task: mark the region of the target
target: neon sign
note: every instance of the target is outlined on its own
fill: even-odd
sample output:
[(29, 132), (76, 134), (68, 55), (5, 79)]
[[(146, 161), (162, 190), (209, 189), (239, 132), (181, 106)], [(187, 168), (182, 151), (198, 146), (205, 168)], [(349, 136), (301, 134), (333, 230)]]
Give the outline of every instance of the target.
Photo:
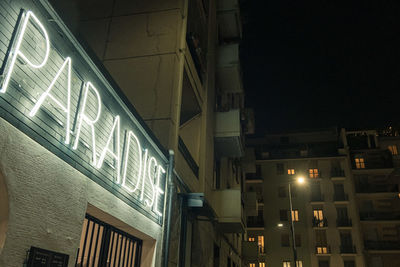
[[(33, 95), (32, 104), (25, 106), (27, 110), (26, 114), (34, 124), (45, 114), (58, 123), (54, 130), (61, 135), (64, 150), (80, 159), (86, 159), (89, 166), (100, 176), (107, 176), (112, 183), (129, 195), (146, 210), (161, 218), (163, 214), (164, 189), (166, 172), (165, 167), (166, 159), (160, 156), (160, 152), (144, 133), (138, 122), (132, 119), (132, 114), (126, 114), (126, 108), (121, 108), (120, 102), (114, 100), (109, 85), (87, 78), (85, 79), (75, 64), (75, 57), (71, 55), (64, 57), (60, 51), (54, 47), (50, 38), (51, 34), (39, 18), (31, 11), (21, 11), (20, 20), (16, 25), (14, 38), (10, 39), (10, 45), (7, 56), (4, 60), (1, 74), (3, 78), (0, 82), (0, 98), (10, 97), (19, 90), (25, 90), (24, 94)], [(21, 77), (28, 83), (41, 83), (41, 85), (25, 89), (15, 85)], [(32, 38), (36, 40), (34, 49), (30, 50)], [(103, 95), (107, 95), (107, 101), (102, 100)], [(147, 147), (143, 145), (142, 141), (147, 142)], [(24, 74), (31, 70), (31, 75)]]

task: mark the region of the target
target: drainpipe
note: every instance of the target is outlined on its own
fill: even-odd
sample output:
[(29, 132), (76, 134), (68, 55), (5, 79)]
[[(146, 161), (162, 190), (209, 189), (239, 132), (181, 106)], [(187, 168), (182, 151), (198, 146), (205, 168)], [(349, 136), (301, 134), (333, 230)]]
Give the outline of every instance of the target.
[(174, 163), (174, 152), (173, 150), (169, 150), (169, 161), (167, 177), (167, 199), (166, 206), (167, 204), (166, 215), (164, 230), (165, 228), (164, 250), (164, 255), (163, 259), (162, 264), (163, 267), (168, 267), (169, 252), (170, 238), (171, 223), (172, 211), (173, 191), (174, 191), (173, 175)]
[(184, 267), (185, 263), (186, 253), (186, 248), (187, 228), (187, 197), (182, 194), (178, 197), (180, 197), (180, 209), (181, 213), (180, 220), (181, 227), (180, 228), (179, 252), (178, 267)]

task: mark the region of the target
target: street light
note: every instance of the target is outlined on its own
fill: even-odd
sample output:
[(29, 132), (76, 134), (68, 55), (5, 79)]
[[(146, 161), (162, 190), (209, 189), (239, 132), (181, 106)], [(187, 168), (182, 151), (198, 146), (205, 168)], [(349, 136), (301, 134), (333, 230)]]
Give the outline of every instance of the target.
[[(292, 266), (296, 267), (297, 259), (297, 251), (295, 241), (295, 233), (293, 215), (292, 197), (291, 190), (291, 181), (289, 181), (288, 188), (289, 200), (290, 214), (290, 218), (291, 222), (290, 225), (292, 236), (292, 249), (293, 251), (294, 265)], [(296, 178), (296, 182), (299, 184), (303, 184), (305, 181), (304, 177), (300, 176)]]

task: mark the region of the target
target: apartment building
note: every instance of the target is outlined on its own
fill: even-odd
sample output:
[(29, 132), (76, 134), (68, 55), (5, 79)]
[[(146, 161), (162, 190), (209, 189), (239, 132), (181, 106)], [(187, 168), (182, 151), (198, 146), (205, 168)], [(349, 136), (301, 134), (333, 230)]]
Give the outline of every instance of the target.
[(346, 131), (344, 135), (349, 148), (349, 152), (355, 188), (356, 201), (359, 212), (359, 216), (361, 225), (361, 230), (364, 243), (365, 258), (368, 266), (373, 267), (400, 266), (400, 208), (398, 156), (399, 136), (390, 128), (384, 131), (378, 131), (374, 130), (366, 131)]
[[(243, 256), (248, 256), (248, 266), (280, 266), (287, 267), (294, 266), (294, 259), (293, 238), (295, 244), (297, 257), (296, 266), (300, 267), (304, 266), (327, 267), (331, 266), (358, 267), (367, 266), (364, 257), (364, 248), (358, 211), (358, 204), (352, 177), (352, 168), (345, 145), (342, 140), (341, 135), (335, 128), (314, 131), (278, 134), (268, 134), (261, 138), (247, 139), (245, 163), (254, 162), (254, 166), (246, 168), (246, 192), (255, 192), (258, 203), (256, 213), (247, 217), (247, 240), (258, 248), (258, 255), (254, 255), (254, 249)], [(290, 213), (290, 196), (293, 204), (291, 215)], [(294, 234), (292, 234), (291, 217), (293, 221)], [(302, 183), (298, 183), (299, 178), (303, 178)]]
[(0, 60), (2, 78), (0, 82), (1, 123), (2, 133), (0, 181), (0, 266), (17, 266), (34, 264), (36, 258), (47, 262), (53, 259), (62, 259), (64, 266), (180, 266), (242, 266), (242, 244), (246, 225), (243, 197), (244, 177), (240, 158), (244, 152), (244, 132), (243, 91), (239, 55), (241, 32), (240, 10), (237, 0), (188, 0), (148, 1), (100, 0), (78, 1), (17, 0), (0, 2)]

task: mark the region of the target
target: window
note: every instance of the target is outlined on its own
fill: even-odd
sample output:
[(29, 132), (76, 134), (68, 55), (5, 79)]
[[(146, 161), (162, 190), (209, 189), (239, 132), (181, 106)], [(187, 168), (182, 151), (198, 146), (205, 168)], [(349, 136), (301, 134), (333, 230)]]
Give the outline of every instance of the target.
[(328, 252), (327, 247), (325, 246), (317, 246), (317, 254), (327, 254)]
[(344, 267), (355, 267), (355, 263), (354, 260), (345, 260), (344, 263)]
[(283, 261), (283, 265), (281, 266), (286, 267), (290, 267), (291, 265), (290, 266), (290, 261)]
[(389, 145), (388, 148), (390, 151), (392, 155), (398, 155), (397, 145)]
[(283, 175), (284, 173), (284, 167), (283, 163), (277, 163), (276, 168), (277, 166), (277, 175)]
[(302, 263), (303, 262), (299, 260), (297, 261), (296, 262), (296, 267), (303, 267)]
[(280, 143), (283, 144), (288, 144), (289, 142), (289, 137), (287, 136), (281, 136), (280, 139)]
[(280, 221), (288, 221), (288, 214), (287, 210), (280, 210)]
[(281, 246), (284, 247), (289, 247), (290, 243), (289, 245), (289, 234), (281, 234)]
[(248, 240), (250, 242), (255, 242), (255, 238), (253, 237), (249, 237)]
[(292, 219), (294, 222), (298, 222), (299, 220), (299, 214), (298, 210), (292, 210)]
[(279, 186), (278, 191), (278, 196), (281, 198), (286, 198), (287, 196), (287, 190), (285, 186)]
[(363, 157), (356, 157), (355, 160), (356, 168), (359, 169), (364, 169), (365, 167), (365, 162)]
[(264, 254), (265, 253), (264, 248), (264, 236), (262, 235), (263, 236), (258, 236), (258, 244), (259, 252), (260, 254)]
[(317, 266), (322, 267), (329, 267), (329, 261), (325, 260), (320, 260), (319, 263), (319, 265)]
[(297, 234), (296, 233), (295, 238), (296, 247), (301, 247), (301, 234)]
[(259, 265), (259, 267), (265, 267), (265, 262), (260, 262)]
[(256, 264), (255, 263), (251, 263), (250, 262), (249, 267), (256, 267)]
[(295, 169), (288, 169), (287, 172), (288, 170), (288, 175), (294, 175), (295, 173)]
[(309, 169), (309, 177), (312, 178), (319, 178), (319, 170), (317, 169)]
[(327, 247), (327, 243), (326, 232), (325, 230), (317, 230), (315, 231), (316, 235), (316, 243), (318, 247)]
[(314, 219), (313, 224), (313, 226), (321, 227), (325, 226), (324, 225), (323, 219), (324, 221), (323, 210), (321, 209), (314, 209), (313, 212)]
[[(88, 266), (92, 264), (96, 266), (101, 266), (106, 265), (106, 262), (113, 262), (122, 267), (129, 266), (139, 266), (138, 260), (140, 260), (142, 248), (142, 240), (130, 235), (87, 214), (83, 224), (80, 245), (78, 252), (76, 263), (76, 266)], [(108, 253), (106, 252), (113, 251), (113, 253)]]

